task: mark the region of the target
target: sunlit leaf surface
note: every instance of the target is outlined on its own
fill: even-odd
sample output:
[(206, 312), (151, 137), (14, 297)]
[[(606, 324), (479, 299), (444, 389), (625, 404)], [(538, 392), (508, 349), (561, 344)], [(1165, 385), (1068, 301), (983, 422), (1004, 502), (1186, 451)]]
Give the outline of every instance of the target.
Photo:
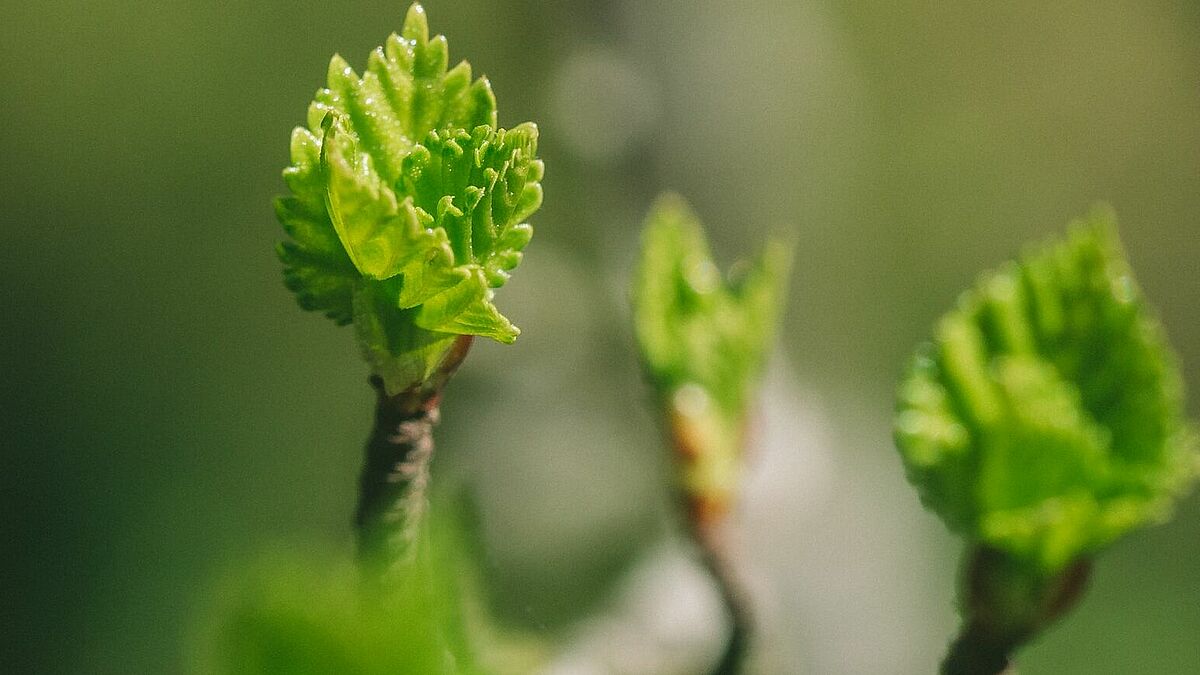
[(421, 382), (436, 368), (457, 335), (477, 335), (511, 343), (520, 332), (493, 305), (493, 290), (506, 282), (533, 233), (526, 221), (541, 205), (543, 164), (536, 158), (538, 131), (530, 122), (507, 130), (498, 128), (495, 99), (486, 78), (473, 79), (466, 61), (450, 69), (445, 37), (429, 37), (424, 10), (416, 4), (409, 11), (403, 29), (371, 54), (361, 77), (339, 56), (333, 56), (326, 82), (309, 107), (306, 126), (293, 130), (290, 165), (283, 173), (292, 194), (277, 201), (276, 212), (291, 238), (278, 246), (286, 283), (303, 308), (324, 313), (339, 324), (354, 323), (365, 356), (392, 393)]

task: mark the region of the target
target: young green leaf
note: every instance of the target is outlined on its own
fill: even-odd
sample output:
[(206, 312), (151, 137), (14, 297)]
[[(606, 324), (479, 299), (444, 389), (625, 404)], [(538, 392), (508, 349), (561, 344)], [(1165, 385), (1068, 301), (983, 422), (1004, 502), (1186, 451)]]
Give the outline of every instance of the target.
[(1183, 414), (1181, 380), (1164, 335), (1138, 290), (1119, 243), (1112, 215), (1099, 211), (1085, 221), (1073, 223), (1066, 239), (1035, 251), (984, 276), (937, 325), (932, 343), (918, 352), (900, 388), (895, 434), (910, 480), (916, 485), (923, 501), (957, 532), (1050, 575), (1136, 528), (1168, 517), (1174, 498), (1195, 476), (1196, 460)]
[(413, 4), (402, 30), (373, 52), (361, 77), (338, 55), (331, 60), (326, 87), (318, 91), (308, 111), (308, 125), (293, 130), (290, 165), (283, 174), (292, 195), (277, 200), (276, 211), (291, 239), (278, 246), (286, 282), (303, 308), (324, 313), (339, 324), (354, 323), (365, 356), (392, 394), (421, 383), (437, 369), (456, 335), (477, 335), (511, 343), (520, 332), (493, 305), (493, 290), (507, 282), (533, 232), (525, 220), (540, 207), (543, 164), (536, 158), (538, 129), (529, 122), (508, 130), (497, 128), (495, 99), (486, 78), (473, 79), (466, 61), (449, 69), (445, 37), (429, 37), (423, 8)]
[(642, 255), (633, 290), (634, 324), (645, 369), (671, 419), (671, 427), (682, 453), (689, 456), (685, 465), (684, 488), (690, 493), (723, 502), (732, 494), (736, 477), (746, 410), (774, 338), (790, 262), (790, 247), (776, 241), (769, 244), (762, 255), (733, 280), (724, 279), (712, 260), (699, 222), (681, 198), (670, 195), (660, 198), (648, 217), (643, 235)]

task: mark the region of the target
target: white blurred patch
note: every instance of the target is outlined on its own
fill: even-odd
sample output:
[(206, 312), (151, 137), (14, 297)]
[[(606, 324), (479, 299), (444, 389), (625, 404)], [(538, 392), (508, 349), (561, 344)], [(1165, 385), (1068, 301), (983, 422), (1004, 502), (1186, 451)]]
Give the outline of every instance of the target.
[[(760, 455), (751, 458), (740, 515), (747, 569), (761, 624), (753, 670), (759, 673), (799, 672), (857, 674), (923, 672), (933, 666), (928, 657), (941, 651), (940, 636), (930, 630), (929, 615), (942, 611), (950, 621), (953, 613), (923, 584), (945, 551), (927, 545), (929, 534), (894, 453), (881, 444), (877, 451), (857, 451), (849, 445), (864, 437), (886, 442), (886, 430), (869, 428), (887, 414), (859, 420), (868, 427), (844, 434), (832, 434), (826, 417), (798, 385), (785, 361), (774, 359), (762, 393), (761, 437), (755, 445)], [(855, 414), (838, 415), (843, 424)]]
[(606, 607), (593, 618), (581, 624), (559, 657), (544, 671), (543, 675), (689, 675), (706, 670), (705, 666), (718, 656), (724, 631), (723, 609), (711, 581), (694, 562), (686, 543), (676, 541), (663, 544), (649, 553), (618, 587)]
[[(755, 604), (760, 629), (753, 650), (751, 673), (790, 673), (889, 674), (928, 671), (941, 648), (939, 624), (953, 622), (947, 592), (932, 595), (924, 580), (952, 578), (942, 548), (928, 545), (929, 533), (923, 520), (914, 517), (914, 501), (890, 453), (837, 452), (838, 442), (814, 397), (800, 388), (786, 363), (776, 357), (768, 371), (749, 453), (744, 495), (733, 544), (742, 553), (742, 570)], [(671, 541), (653, 550), (614, 592), (605, 610), (579, 626), (544, 675), (690, 675), (705, 671), (719, 655), (727, 628), (718, 594), (685, 541)], [(939, 613), (946, 615), (943, 623), (928, 620)]]

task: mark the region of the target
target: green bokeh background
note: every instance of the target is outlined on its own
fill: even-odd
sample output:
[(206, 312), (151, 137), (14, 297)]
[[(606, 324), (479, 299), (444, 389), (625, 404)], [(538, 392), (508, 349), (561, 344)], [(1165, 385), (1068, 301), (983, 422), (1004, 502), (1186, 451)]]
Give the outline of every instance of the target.
[[(769, 231), (792, 231), (800, 244), (777, 366), (823, 426), (820, 445), (831, 463), (826, 515), (815, 519), (779, 511), (781, 522), (802, 522), (779, 547), (899, 561), (877, 586), (898, 592), (892, 630), (847, 649), (847, 660), (777, 662), (762, 671), (930, 673), (954, 625), (951, 589), (956, 545), (906, 486), (888, 431), (892, 388), (908, 352), (973, 276), (1104, 200), (1114, 205), (1141, 285), (1158, 307), (1194, 389), (1200, 378), (1200, 6), (1192, 0), (1009, 2), (669, 1), (429, 0), (431, 25), (496, 86), (503, 125), (534, 119), (542, 130), (546, 198), (525, 263), (498, 301), (525, 333), (514, 347), (480, 344), (448, 394), (436, 472), (471, 479), (485, 511), (496, 612), (510, 625), (559, 636), (669, 527), (664, 464), (633, 358), (625, 299), (642, 214), (658, 191), (675, 188), (694, 202), (724, 259), (750, 252)], [(271, 249), (281, 235), (270, 206), (287, 159), (287, 139), (336, 50), (356, 65), (403, 19), (401, 2), (44, 0), (3, 3), (0, 44), (3, 145), (0, 356), (4, 574), (0, 671), (18, 673), (166, 673), (182, 671), (198, 612), (217, 579), (266, 549), (329, 552), (350, 547), (349, 511), (372, 399), (350, 333), (295, 308)], [(1200, 501), (1192, 497), (1171, 524), (1129, 537), (1101, 560), (1087, 601), (1022, 659), (1022, 673), (1196, 673), (1200, 666)], [(825, 602), (889, 610), (890, 597), (845, 581), (835, 565), (807, 571)], [(821, 614), (798, 602), (771, 640), (830, 645)]]

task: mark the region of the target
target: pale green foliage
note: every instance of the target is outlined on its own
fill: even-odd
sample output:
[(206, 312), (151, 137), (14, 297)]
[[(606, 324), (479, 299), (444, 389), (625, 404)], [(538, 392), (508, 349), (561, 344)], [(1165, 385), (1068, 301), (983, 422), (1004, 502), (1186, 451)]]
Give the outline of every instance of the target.
[(669, 392), (689, 383), (701, 386), (728, 412), (740, 415), (756, 382), (774, 338), (790, 260), (790, 248), (779, 242), (771, 242), (761, 256), (732, 279), (723, 278), (713, 261), (698, 220), (679, 196), (667, 195), (659, 199), (647, 219), (643, 235), (641, 259), (633, 290), (635, 328), (644, 363), (659, 390)]
[(239, 567), (219, 590), (208, 594), (207, 619), (198, 627), (190, 671), (200, 675), (391, 675), (399, 673), (438, 675), (480, 675), (491, 671), (486, 637), (490, 624), (482, 609), (477, 582), (477, 552), (473, 550), (474, 521), (468, 504), (442, 500), (424, 542), (425, 552), (407, 569), (399, 587), (385, 590), (365, 585), (360, 570), (347, 562), (275, 554), (249, 568)]
[(309, 107), (307, 125), (293, 130), (290, 166), (283, 173), (292, 195), (276, 201), (277, 215), (292, 238), (278, 246), (287, 284), (303, 308), (322, 312), (340, 324), (353, 323), (366, 357), (392, 393), (424, 381), (438, 365), (457, 335), (477, 335), (511, 343), (520, 332), (493, 305), (493, 289), (504, 284), (533, 233), (525, 221), (541, 204), (542, 163), (536, 159), (538, 129), (528, 122), (509, 130), (497, 128), (495, 99), (486, 78), (473, 79), (466, 61), (448, 70), (447, 42), (443, 36), (429, 37), (424, 12), (419, 5), (411, 6), (402, 31), (373, 52), (361, 78), (339, 55), (332, 58), (327, 83)]
[(774, 241), (761, 256), (732, 279), (724, 279), (713, 262), (698, 220), (679, 197), (670, 195), (660, 198), (647, 219), (643, 235), (641, 260), (632, 291), (635, 329), (645, 369), (656, 390), (678, 446), (686, 458), (682, 478), (684, 490), (711, 503), (726, 503), (735, 490), (746, 410), (774, 338), (790, 262), (790, 247)]
[(1161, 329), (1147, 309), (1122, 252), (1111, 214), (1099, 211), (1087, 221), (1073, 223), (1065, 240), (1047, 246), (982, 277), (937, 324), (933, 342), (918, 353), (900, 390), (895, 433), (909, 475), (925, 503), (958, 532), (1051, 572), (1108, 544), (1132, 528), (1166, 518), (1175, 496), (1193, 478), (1196, 462), (1183, 416), (1181, 380)]
[(425, 673), (449, 675), (477, 671), (468, 667), (451, 667), (451, 646), (439, 637), (443, 629), (428, 598), (415, 594), (397, 598), (395, 605), (367, 602), (352, 568), (333, 573), (320, 571), (318, 567), (283, 559), (270, 561), (269, 571), (261, 571), (238, 585), (235, 600), (223, 608), (195, 668), (195, 673), (234, 675), (322, 675), (333, 673), (348, 675), (387, 675), (393, 673)]

